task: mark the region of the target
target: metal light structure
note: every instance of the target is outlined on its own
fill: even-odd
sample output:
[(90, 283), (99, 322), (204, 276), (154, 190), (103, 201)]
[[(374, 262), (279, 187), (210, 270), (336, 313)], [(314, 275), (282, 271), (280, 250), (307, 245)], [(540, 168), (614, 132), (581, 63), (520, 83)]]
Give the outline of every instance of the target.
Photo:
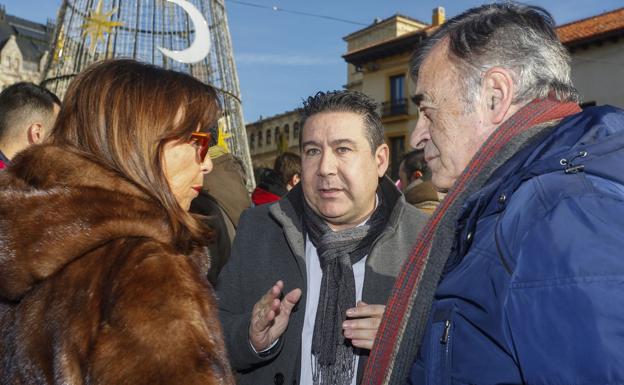
[(224, 0), (64, 0), (58, 13), (53, 52), (49, 57), (43, 76), (43, 85), (62, 98), (73, 77), (94, 62), (111, 58), (131, 58), (189, 74), (219, 90), (225, 115), (219, 122), (218, 131), (221, 137), (220, 144), (242, 160), (245, 166), (249, 189), (253, 187), (253, 173), (242, 111), (239, 84), (234, 59)]

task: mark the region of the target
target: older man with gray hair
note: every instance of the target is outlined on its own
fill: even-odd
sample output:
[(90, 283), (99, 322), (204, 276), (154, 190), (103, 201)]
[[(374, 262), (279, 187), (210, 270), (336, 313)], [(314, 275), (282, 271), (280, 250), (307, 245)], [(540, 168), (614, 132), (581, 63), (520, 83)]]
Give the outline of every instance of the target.
[(507, 2), (480, 6), (462, 13), (439, 28), (417, 52), (412, 62), (412, 74), (416, 82), (415, 100), (422, 111), (410, 141), (414, 147), (423, 148), (436, 187), (449, 193), (419, 237), (415, 249), (399, 275), (390, 298), (367, 367), (363, 384), (444, 384), (458, 383), (485, 384), (624, 384), (624, 172), (624, 111), (610, 106), (579, 110), (577, 93), (570, 81), (569, 55), (556, 37), (552, 16), (542, 8)]

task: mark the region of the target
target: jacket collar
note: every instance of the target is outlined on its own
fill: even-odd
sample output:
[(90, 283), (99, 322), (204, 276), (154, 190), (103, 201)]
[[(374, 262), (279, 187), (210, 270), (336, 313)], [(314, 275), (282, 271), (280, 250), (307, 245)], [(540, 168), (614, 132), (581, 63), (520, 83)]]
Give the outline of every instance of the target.
[[(576, 166), (582, 166), (579, 172), (591, 172), (624, 185), (624, 169), (614, 162), (613, 167), (605, 167), (604, 160), (608, 158), (608, 154), (624, 147), (624, 111), (610, 106), (590, 108), (552, 124), (542, 126), (541, 133), (533, 138), (504, 164), (496, 170), (484, 187), (466, 201), (465, 207), (481, 206), (479, 216), (486, 216), (504, 210), (507, 199), (497, 199), (504, 195), (508, 199), (522, 182), (537, 176), (553, 172), (565, 173), (570, 166), (561, 163), (565, 160)], [(580, 155), (586, 153), (585, 157)]]
[(78, 153), (52, 145), (34, 145), (15, 157), (9, 167), (0, 174), (0, 239), (0, 297), (16, 301), (38, 282), (51, 276), (76, 259), (112, 240), (128, 237), (147, 237), (171, 245), (173, 235), (164, 210), (139, 187), (103, 166)]
[[(303, 220), (303, 192), (300, 182), (284, 197), (280, 200), (269, 205), (269, 213), (280, 225), (284, 232), (286, 240), (295, 257), (305, 290), (307, 290), (305, 256), (305, 244)], [(406, 207), (405, 200), (403, 196), (393, 183), (386, 177), (382, 177), (377, 192), (379, 193), (391, 210), (388, 222), (380, 237), (387, 233), (395, 233), (400, 223), (400, 219)]]

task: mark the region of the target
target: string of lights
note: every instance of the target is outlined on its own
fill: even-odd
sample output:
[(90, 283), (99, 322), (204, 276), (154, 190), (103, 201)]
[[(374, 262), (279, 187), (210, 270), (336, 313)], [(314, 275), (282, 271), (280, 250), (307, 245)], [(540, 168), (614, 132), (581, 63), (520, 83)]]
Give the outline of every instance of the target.
[(237, 0), (226, 0), (227, 2), (252, 7), (266, 9), (274, 11), (300, 15), (341, 22), (357, 25), (366, 26), (370, 24), (341, 18), (331, 16), (312, 13), (294, 10), (290, 9), (286, 9), (273, 5), (274, 6), (265, 5), (243, 1)]

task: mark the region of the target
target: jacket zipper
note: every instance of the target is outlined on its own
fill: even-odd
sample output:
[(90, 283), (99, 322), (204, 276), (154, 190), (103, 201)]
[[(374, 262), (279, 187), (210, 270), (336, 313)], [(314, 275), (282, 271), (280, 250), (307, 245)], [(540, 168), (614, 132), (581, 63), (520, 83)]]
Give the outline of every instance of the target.
[(451, 324), (450, 320), (446, 320), (444, 323), (444, 328), (443, 333), (440, 339), (440, 343), (444, 345), (448, 344), (449, 334)]

